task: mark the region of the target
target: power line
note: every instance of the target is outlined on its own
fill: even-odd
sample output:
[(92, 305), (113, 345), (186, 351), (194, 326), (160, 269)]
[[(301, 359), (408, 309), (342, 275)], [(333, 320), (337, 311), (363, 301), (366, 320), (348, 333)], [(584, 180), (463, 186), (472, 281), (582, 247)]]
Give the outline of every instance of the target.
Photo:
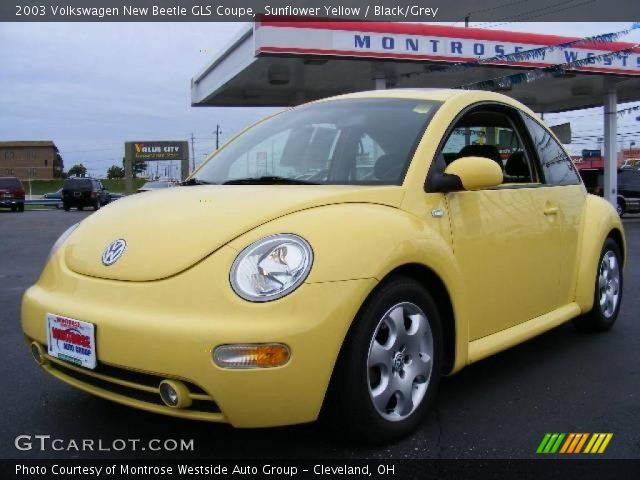
[[(586, 0), (581, 3), (571, 5), (561, 8), (555, 8), (570, 3), (574, 3), (575, 0), (565, 0), (550, 8), (548, 7), (537, 8), (520, 14), (509, 16), (496, 20), (496, 22), (502, 22), (504, 23), (498, 23), (484, 22), (477, 28), (491, 28), (512, 23), (517, 20), (520, 21), (536, 18), (550, 14), (564, 11), (595, 2), (597, 0)], [(542, 12), (537, 15), (530, 15), (528, 14)], [(505, 20), (509, 20), (510, 21), (503, 22)]]

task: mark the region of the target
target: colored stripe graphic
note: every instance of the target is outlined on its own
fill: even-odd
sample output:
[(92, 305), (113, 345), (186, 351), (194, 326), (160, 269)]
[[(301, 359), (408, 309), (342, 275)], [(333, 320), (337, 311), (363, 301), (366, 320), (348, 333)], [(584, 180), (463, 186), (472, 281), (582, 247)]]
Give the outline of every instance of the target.
[(585, 453), (591, 453), (592, 448), (598, 436), (599, 435), (596, 434), (592, 435), (585, 449)]
[(608, 433), (607, 435), (606, 433), (606, 437), (597, 453), (601, 454), (604, 453), (604, 452), (607, 447), (613, 436), (613, 434), (612, 433)]
[(569, 446), (572, 442), (574, 439), (576, 435), (575, 433), (571, 433), (568, 437), (561, 449), (559, 453), (563, 454), (566, 453)]
[(539, 454), (553, 454), (557, 453), (564, 454), (600, 454), (604, 453), (613, 436), (613, 433), (572, 433), (568, 434), (562, 433), (546, 433), (543, 438), (536, 451)]
[(538, 447), (536, 453), (543, 453), (543, 451), (551, 435), (550, 433), (546, 433)]
[(561, 443), (565, 436), (565, 435), (566, 434), (562, 433), (560, 434), (559, 434), (555, 443), (551, 449), (549, 453), (555, 454), (560, 446)]
[(547, 454), (549, 453), (553, 454), (557, 452), (565, 436), (565, 433), (547, 433), (538, 447), (537, 453), (543, 453)]
[(584, 433), (586, 434), (581, 434), (582, 436), (574, 452), (575, 454), (581, 453), (582, 448), (586, 441), (589, 436), (589, 434)]

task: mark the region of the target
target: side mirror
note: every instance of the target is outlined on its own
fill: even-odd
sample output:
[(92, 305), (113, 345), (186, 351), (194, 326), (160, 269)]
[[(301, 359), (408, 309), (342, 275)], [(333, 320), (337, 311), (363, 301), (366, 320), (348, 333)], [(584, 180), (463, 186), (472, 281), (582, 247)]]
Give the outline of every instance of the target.
[(443, 174), (439, 176), (435, 183), (435, 191), (446, 192), (462, 190), (478, 190), (497, 187), (503, 182), (503, 173), (499, 165), (492, 159), (481, 157), (463, 157), (455, 160), (447, 166)]

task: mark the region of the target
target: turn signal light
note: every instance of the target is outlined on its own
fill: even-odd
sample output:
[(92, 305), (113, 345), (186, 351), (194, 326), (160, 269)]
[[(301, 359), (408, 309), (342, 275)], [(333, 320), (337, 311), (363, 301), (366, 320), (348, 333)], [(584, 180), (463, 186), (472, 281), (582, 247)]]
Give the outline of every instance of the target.
[(215, 349), (213, 357), (215, 364), (222, 368), (248, 369), (249, 368), (268, 368), (281, 366), (287, 363), (290, 357), (290, 352), (288, 347), (283, 344), (275, 343), (273, 344), (247, 344), (225, 345), (220, 346)]

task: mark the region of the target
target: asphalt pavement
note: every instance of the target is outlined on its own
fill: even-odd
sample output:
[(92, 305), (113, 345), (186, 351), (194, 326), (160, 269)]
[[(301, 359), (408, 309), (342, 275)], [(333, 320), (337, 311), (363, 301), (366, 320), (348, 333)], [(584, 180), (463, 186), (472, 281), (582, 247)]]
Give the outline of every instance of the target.
[[(21, 334), (19, 316), (21, 295), (25, 289), (36, 281), (51, 245), (68, 226), (87, 216), (90, 212), (45, 210), (20, 213), (0, 212), (0, 324), (3, 334), (0, 346), (0, 369), (2, 404), (0, 419), (0, 458), (160, 458), (165, 457), (237, 459), (268, 458), (368, 458), (372, 459), (435, 458), (533, 458), (537, 447), (546, 432), (612, 432), (613, 437), (604, 455), (608, 458), (640, 458), (640, 253), (640, 217), (624, 220), (630, 257), (625, 273), (624, 297), (619, 319), (613, 330), (605, 334), (580, 334), (568, 323), (528, 342), (466, 368), (456, 375), (443, 379), (435, 408), (418, 432), (394, 445), (379, 447), (354, 445), (316, 424), (271, 429), (241, 430), (227, 426), (176, 419), (140, 411), (112, 403), (71, 388), (49, 376), (34, 363)], [(137, 450), (78, 452), (34, 448), (22, 451), (15, 447), (15, 438), (20, 435), (49, 435), (61, 445), (91, 439), (108, 449), (116, 439), (140, 439), (143, 446), (153, 439), (193, 439), (194, 451), (169, 453)]]

